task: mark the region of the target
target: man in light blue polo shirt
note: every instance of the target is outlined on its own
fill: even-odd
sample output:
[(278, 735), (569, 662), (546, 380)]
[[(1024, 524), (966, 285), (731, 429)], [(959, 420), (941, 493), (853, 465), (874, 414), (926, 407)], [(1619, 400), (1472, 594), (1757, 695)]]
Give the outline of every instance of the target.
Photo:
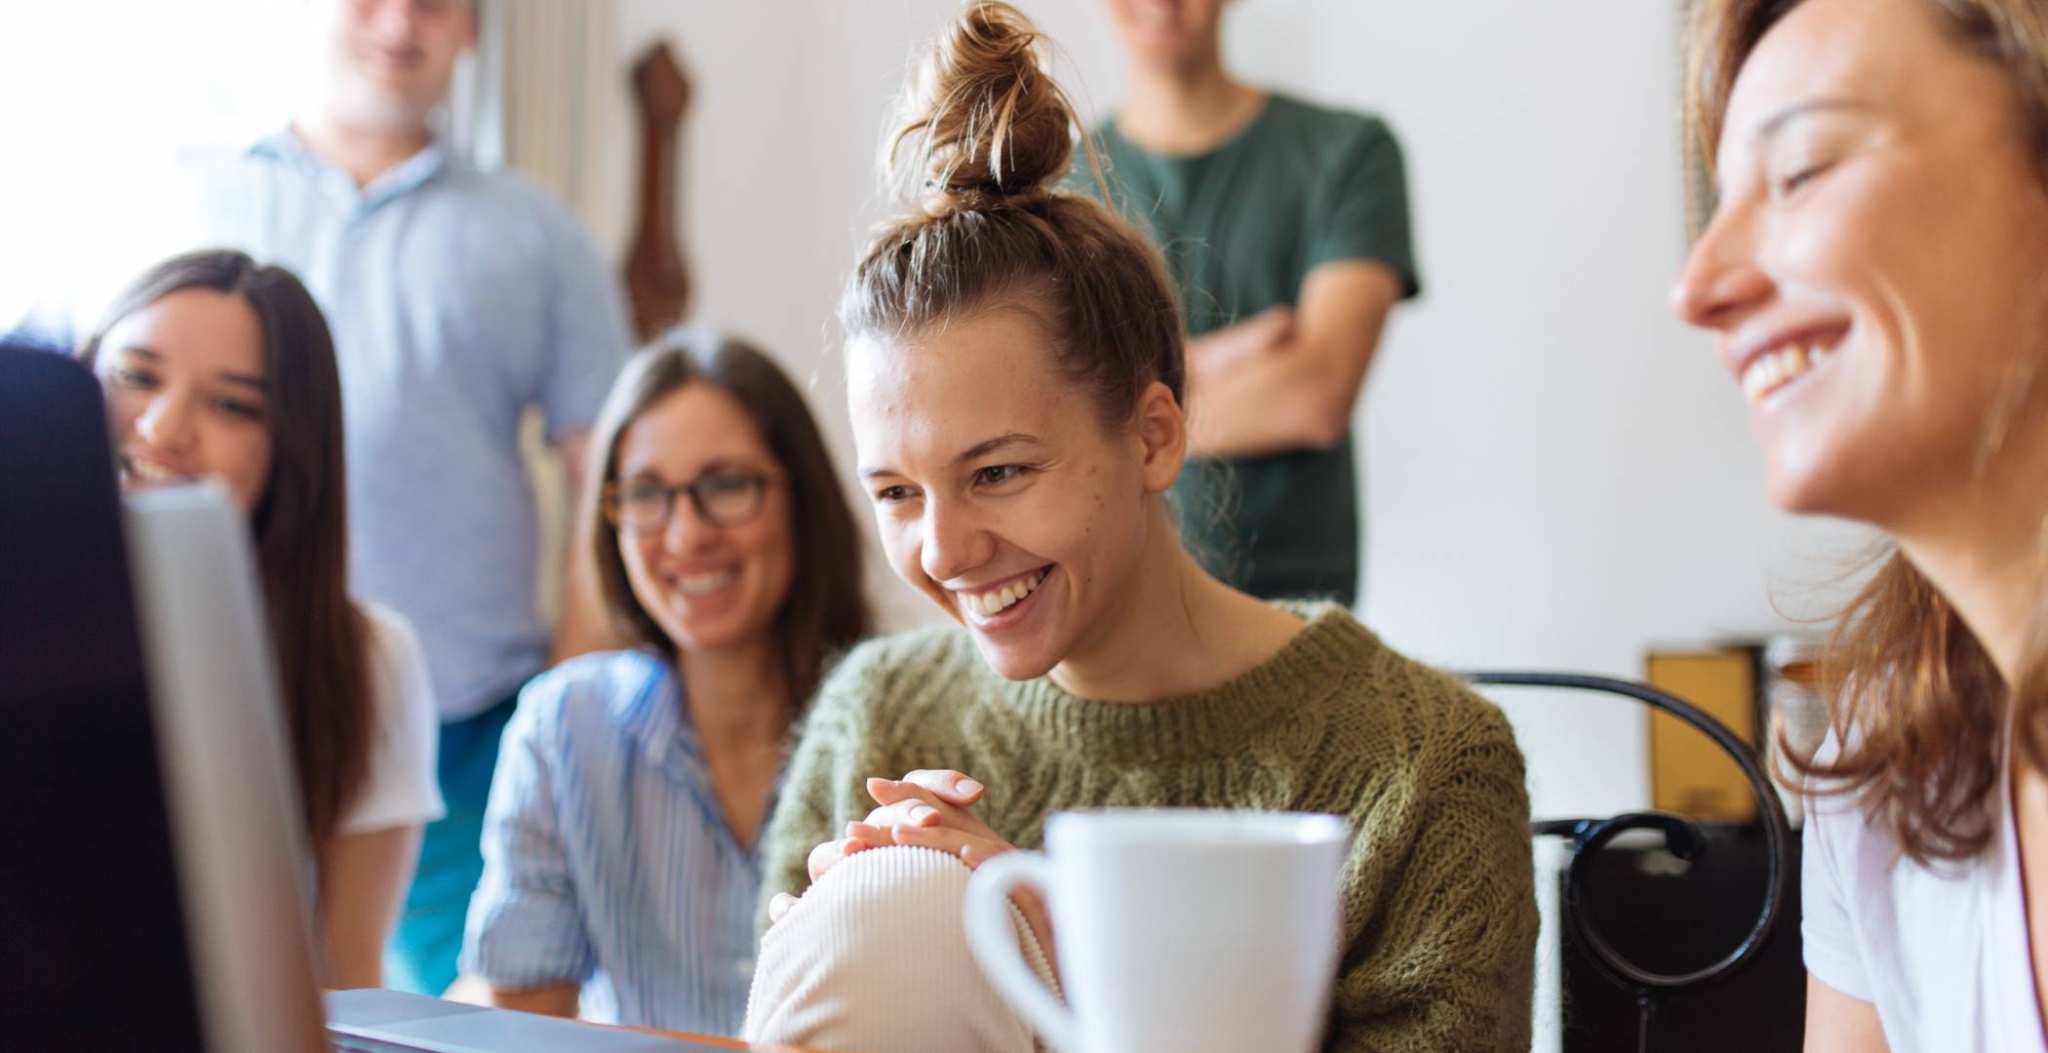
[(535, 606), (540, 524), (516, 438), (524, 411), (536, 405), (575, 485), (587, 430), (631, 343), (623, 303), (589, 240), (549, 196), (514, 174), (481, 171), (451, 153), (430, 130), (429, 117), (445, 102), (455, 61), (474, 41), (475, 14), (467, 0), (326, 0), (324, 88), (317, 103), (286, 129), (240, 151), (195, 160), (201, 236), (281, 264), (301, 276), (324, 308), (336, 337), (346, 420), (354, 589), (403, 613), (419, 631), (443, 718), (439, 772), (449, 816), (427, 828), (418, 872), (386, 964), (386, 985), (439, 994), (453, 978), (468, 900), (481, 872), (479, 833), (498, 744), (520, 686), (550, 663), (551, 637)]

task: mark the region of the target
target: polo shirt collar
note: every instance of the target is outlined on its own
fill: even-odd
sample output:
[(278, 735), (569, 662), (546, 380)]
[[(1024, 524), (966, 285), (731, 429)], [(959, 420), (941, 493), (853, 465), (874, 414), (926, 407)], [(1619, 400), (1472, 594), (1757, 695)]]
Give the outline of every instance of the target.
[[(421, 150), (371, 181), (359, 193), (365, 205), (373, 205), (419, 188), (446, 170), (452, 161), (450, 151), (443, 138), (436, 134)], [(315, 155), (293, 127), (289, 126), (255, 140), (245, 151), (252, 156), (268, 158), (323, 173), (323, 177), (353, 187), (353, 178)]]

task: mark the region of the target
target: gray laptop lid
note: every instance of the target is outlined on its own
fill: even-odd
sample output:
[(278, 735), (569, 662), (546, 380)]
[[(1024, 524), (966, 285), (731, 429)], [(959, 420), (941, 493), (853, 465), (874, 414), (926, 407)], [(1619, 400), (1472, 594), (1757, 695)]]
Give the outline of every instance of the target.
[(544, 1016), (454, 1003), (416, 995), (380, 990), (330, 992), (326, 997), (329, 1033), (339, 1053), (554, 1053), (568, 1049), (583, 1053), (691, 1053), (716, 1050), (729, 1053), (727, 1047), (598, 1027)]
[(124, 501), (142, 641), (151, 685), (151, 698), (208, 1048), (216, 1053), (310, 1053), (324, 1047), (314, 970), (309, 902), (313, 859), (305, 840), (246, 516), (219, 485), (209, 482), (133, 494)]
[(97, 383), (80, 365), (57, 353), (0, 346), (0, 723), (0, 846), (0, 1044), (15, 1050), (145, 1048), (179, 1053), (204, 1049), (125, 545), (104, 409)]

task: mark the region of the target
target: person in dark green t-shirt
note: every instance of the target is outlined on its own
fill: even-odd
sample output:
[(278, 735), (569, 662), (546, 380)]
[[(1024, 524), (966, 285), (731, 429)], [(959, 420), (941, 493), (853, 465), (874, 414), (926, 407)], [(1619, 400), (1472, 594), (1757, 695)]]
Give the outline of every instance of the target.
[[(1214, 574), (1264, 598), (1321, 596), (1356, 602), (1361, 531), (1350, 419), (1392, 305), (1419, 293), (1401, 148), (1384, 122), (1374, 117), (1324, 108), (1235, 81), (1221, 64), (1220, 23), (1225, 0), (1190, 0), (1177, 4), (1104, 0), (1130, 60), (1129, 98), (1093, 135), (1114, 205), (1158, 239), (1182, 294), (1189, 342), (1190, 412), (1195, 460), (1176, 487), (1184, 533)], [(1084, 162), (1076, 171), (1075, 186), (1099, 191)]]

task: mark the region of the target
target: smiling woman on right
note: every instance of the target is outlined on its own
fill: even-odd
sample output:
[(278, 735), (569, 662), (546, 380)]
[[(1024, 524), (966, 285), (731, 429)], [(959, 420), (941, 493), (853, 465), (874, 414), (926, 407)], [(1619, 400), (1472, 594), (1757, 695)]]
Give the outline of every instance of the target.
[(1772, 498), (1789, 511), (1853, 519), (1880, 529), (1893, 550), (1841, 621), (1833, 647), (1832, 735), (1800, 775), (1817, 800), (1806, 831), (1804, 948), (1809, 974), (1807, 1050), (2042, 1050), (2048, 985), (2048, 482), (2048, 40), (2048, 5), (2023, 0), (1705, 0), (1689, 84), (1693, 143), (1713, 157), (1719, 203), (1673, 295), (1684, 319), (1716, 333), (1721, 355), (1751, 405)]

